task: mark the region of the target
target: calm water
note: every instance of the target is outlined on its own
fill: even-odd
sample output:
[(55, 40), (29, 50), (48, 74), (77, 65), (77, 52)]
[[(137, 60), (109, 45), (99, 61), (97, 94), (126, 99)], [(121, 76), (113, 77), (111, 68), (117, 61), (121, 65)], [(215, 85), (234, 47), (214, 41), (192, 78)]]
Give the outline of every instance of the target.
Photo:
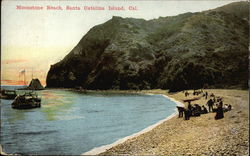
[(78, 155), (100, 146), (112, 143), (123, 137), (136, 133), (153, 124), (163, 119), (172, 114), (175, 110), (175, 103), (174, 103), (160, 95), (102, 94), (81, 94), (76, 92), (63, 90), (44, 90), (36, 92), (42, 97), (42, 107), (28, 110), (16, 110), (11, 108), (12, 100), (1, 100), (1, 144), (3, 147), (5, 152), (10, 153), (35, 154), (71, 154)]

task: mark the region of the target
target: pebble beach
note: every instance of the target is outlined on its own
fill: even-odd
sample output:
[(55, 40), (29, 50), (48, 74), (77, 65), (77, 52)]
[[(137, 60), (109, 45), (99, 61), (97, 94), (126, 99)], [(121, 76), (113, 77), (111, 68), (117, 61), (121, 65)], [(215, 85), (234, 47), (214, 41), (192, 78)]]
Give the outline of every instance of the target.
[[(177, 115), (159, 125), (150, 131), (129, 139), (124, 142), (113, 147), (98, 155), (198, 155), (249, 155), (249, 92), (246, 90), (207, 89), (208, 95), (212, 93), (223, 98), (223, 104), (232, 104), (232, 110), (224, 113), (224, 118), (217, 120), (214, 119), (215, 113), (202, 114), (200, 117), (191, 117), (190, 120), (185, 120)], [(162, 90), (151, 90), (149, 91), (140, 91), (140, 93), (163, 94), (180, 102), (187, 107), (187, 103), (182, 102), (186, 98), (183, 92), (181, 92), (170, 94)], [(192, 102), (192, 104), (206, 105), (208, 98), (203, 97), (198, 100)], [(191, 94), (189, 98), (194, 97)]]

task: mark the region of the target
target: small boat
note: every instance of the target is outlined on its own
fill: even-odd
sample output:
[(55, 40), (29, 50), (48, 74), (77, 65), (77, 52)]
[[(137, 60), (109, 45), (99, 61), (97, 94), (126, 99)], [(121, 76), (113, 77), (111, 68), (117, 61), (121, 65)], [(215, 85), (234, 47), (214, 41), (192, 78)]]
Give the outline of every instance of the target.
[(15, 99), (15, 98), (17, 95), (15, 90), (1, 90), (1, 97), (0, 95), (1, 99)]
[(32, 92), (28, 92), (30, 93), (26, 93), (23, 95), (18, 95), (14, 100), (12, 104), (12, 108), (17, 109), (25, 109), (36, 108), (41, 107), (41, 98), (38, 97), (36, 93)]

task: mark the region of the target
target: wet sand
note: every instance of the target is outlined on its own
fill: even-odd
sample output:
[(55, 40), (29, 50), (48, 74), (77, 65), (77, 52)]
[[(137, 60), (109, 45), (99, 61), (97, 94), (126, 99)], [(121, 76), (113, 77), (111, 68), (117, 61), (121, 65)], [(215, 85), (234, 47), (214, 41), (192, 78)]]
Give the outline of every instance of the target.
[[(240, 90), (221, 90), (210, 89), (208, 90), (203, 90), (210, 94), (213, 93), (217, 96), (223, 97), (223, 104), (231, 104), (233, 108), (231, 111), (224, 113), (224, 118), (219, 120), (214, 120), (215, 113), (204, 114), (199, 117), (191, 117), (190, 120), (185, 120), (176, 116), (162, 123), (151, 130), (138, 136), (132, 138), (109, 149), (105, 152), (99, 155), (223, 155), (249, 155), (249, 92)], [(151, 90), (149, 91), (140, 91), (140, 93), (163, 94), (180, 102), (184, 99), (186, 99), (184, 93), (180, 92), (173, 94), (169, 94), (165, 91), (161, 90)], [(207, 101), (204, 97), (190, 103), (194, 104), (205, 105)], [(191, 95), (187, 98), (191, 98), (195, 96)]]

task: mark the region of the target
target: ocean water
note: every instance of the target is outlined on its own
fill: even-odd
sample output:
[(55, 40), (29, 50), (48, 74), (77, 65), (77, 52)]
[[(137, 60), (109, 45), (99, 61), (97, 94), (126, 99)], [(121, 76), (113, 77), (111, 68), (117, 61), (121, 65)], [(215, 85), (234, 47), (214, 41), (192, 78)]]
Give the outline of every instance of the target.
[[(161, 95), (148, 95), (126, 94), (112, 94), (104, 93), (86, 94), (64, 90), (45, 90), (41, 91), (37, 91), (38, 95), (42, 97), (42, 104), (41, 108), (30, 109), (26, 110), (18, 110), (10, 108), (13, 100), (5, 100), (1, 99), (1, 144), (5, 152), (10, 153), (50, 155), (78, 155), (100, 146), (110, 144), (120, 139), (138, 132), (149, 126), (154, 124), (175, 112), (176, 104)], [(25, 91), (17, 91), (20, 93)]]

